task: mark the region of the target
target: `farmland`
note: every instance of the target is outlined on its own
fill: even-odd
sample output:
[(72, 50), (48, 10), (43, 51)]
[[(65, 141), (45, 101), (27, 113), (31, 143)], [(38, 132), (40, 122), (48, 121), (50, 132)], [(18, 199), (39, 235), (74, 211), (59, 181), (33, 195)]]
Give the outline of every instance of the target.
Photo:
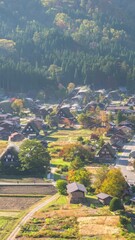
[(19, 235), (19, 240), (23, 240), (25, 239), (29, 240), (41, 238), (39, 239), (75, 239), (79, 240), (86, 239), (108, 239), (115, 240), (117, 239), (124, 240), (120, 233), (119, 222), (119, 216), (113, 216), (111, 212), (109, 211), (108, 207), (101, 207), (95, 198), (87, 198), (92, 202), (96, 203), (96, 208), (92, 208), (91, 206), (73, 205), (68, 204), (68, 200), (67, 197), (61, 196), (59, 199), (52, 203), (35, 214), (33, 218), (23, 227), (22, 227), (21, 231)]
[(20, 197), (0, 197), (0, 210), (7, 210), (11, 211), (12, 210), (16, 211), (25, 210), (34, 204), (38, 202), (41, 198), (39, 197), (22, 197), (18, 196)]
[(47, 137), (46, 136), (46, 140), (50, 141), (49, 146), (49, 150), (51, 154), (52, 159), (51, 162), (54, 166), (61, 166), (65, 165), (69, 166), (71, 164), (68, 162), (63, 161), (63, 159), (59, 157), (59, 153), (60, 151), (63, 147), (64, 146), (68, 144), (76, 143), (78, 138), (78, 137), (83, 136), (84, 139), (88, 140), (90, 139), (90, 135), (92, 131), (88, 129), (87, 130), (85, 129), (70, 129), (65, 130), (60, 130), (53, 133)]
[(17, 184), (19, 185), (13, 185), (13, 186), (8, 185), (4, 186), (6, 185), (0, 185), (0, 193), (1, 195), (5, 194), (10, 195), (14, 195), (12, 196), (20, 194), (21, 195), (34, 195), (32, 196), (39, 195), (51, 195), (55, 193), (56, 193), (56, 191), (53, 185), (38, 185), (38, 187), (35, 185), (31, 185), (33, 186), (28, 185), (24, 186), (25, 185), (21, 185)]
[(15, 216), (14, 215), (10, 216), (6, 215), (8, 216), (0, 216), (0, 239), (5, 240), (7, 235), (9, 234), (17, 222), (19, 218), (19, 215)]

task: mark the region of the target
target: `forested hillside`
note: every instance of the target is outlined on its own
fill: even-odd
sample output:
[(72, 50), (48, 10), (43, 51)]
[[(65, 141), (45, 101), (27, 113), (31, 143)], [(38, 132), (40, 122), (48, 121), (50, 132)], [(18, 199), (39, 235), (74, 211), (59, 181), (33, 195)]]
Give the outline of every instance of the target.
[(135, 33), (134, 29), (135, 17), (135, 0), (54, 0), (0, 0), (0, 87), (8, 91), (14, 91), (23, 92), (35, 89), (36, 90), (44, 89), (49, 95), (55, 89), (56, 95), (63, 94), (63, 86), (66, 87), (68, 83), (73, 82), (77, 85), (87, 84), (94, 88), (98, 88), (102, 87), (109, 88), (114, 88), (120, 86), (126, 86), (131, 90), (135, 89)]

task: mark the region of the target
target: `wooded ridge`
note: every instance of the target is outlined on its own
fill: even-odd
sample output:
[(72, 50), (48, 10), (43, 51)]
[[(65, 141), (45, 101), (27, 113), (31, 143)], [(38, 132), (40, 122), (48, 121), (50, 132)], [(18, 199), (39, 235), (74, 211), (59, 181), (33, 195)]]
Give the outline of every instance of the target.
[(89, 85), (93, 88), (115, 88), (119, 86), (126, 86), (129, 90), (134, 90), (135, 86), (134, 80), (135, 76), (135, 34), (134, 30), (135, 8), (135, 2), (131, 0), (46, 0), (0, 0), (0, 88), (5, 90), (15, 92), (27, 92), (31, 87), (36, 90), (44, 89), (46, 93), (50, 94), (55, 91), (56, 98), (64, 93), (64, 87), (67, 87), (68, 83), (72, 82), (76, 85), (81, 85), (85, 84)]

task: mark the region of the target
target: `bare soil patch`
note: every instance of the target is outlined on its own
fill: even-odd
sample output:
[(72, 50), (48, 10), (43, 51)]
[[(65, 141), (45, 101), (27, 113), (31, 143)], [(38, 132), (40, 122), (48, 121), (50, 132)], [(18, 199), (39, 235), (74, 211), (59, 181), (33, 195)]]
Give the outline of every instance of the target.
[(56, 189), (55, 188), (53, 185), (45, 186), (35, 186), (37, 185), (29, 186), (22, 186), (18, 184), (17, 186), (2, 186), (1, 184), (0, 189), (0, 194), (24, 194), (22, 195), (26, 194), (30, 194), (37, 195), (35, 194), (44, 195), (51, 195), (56, 193)]
[(33, 198), (23, 197), (0, 197), (0, 210), (22, 210), (26, 209), (40, 200), (42, 198), (38, 198), (36, 197), (37, 198), (31, 197)]

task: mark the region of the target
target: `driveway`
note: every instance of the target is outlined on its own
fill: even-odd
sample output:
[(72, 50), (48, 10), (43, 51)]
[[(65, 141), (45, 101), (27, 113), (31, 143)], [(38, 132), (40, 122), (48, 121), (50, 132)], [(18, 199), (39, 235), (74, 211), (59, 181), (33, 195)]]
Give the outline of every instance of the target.
[(57, 199), (59, 195), (57, 194), (55, 194), (55, 195), (41, 203), (40, 201), (39, 204), (30, 211), (20, 222), (13, 231), (7, 239), (8, 240), (15, 240), (17, 235), (19, 232), (21, 228), (26, 222), (30, 220), (30, 218), (32, 218), (35, 213), (43, 207), (44, 207), (53, 201)]
[(135, 171), (133, 171), (132, 167), (129, 166), (129, 155), (131, 151), (135, 151), (135, 135), (130, 142), (124, 145), (122, 154), (118, 158), (116, 162), (116, 167), (119, 167), (120, 168), (122, 173), (123, 173), (123, 175), (129, 184), (135, 184)]

